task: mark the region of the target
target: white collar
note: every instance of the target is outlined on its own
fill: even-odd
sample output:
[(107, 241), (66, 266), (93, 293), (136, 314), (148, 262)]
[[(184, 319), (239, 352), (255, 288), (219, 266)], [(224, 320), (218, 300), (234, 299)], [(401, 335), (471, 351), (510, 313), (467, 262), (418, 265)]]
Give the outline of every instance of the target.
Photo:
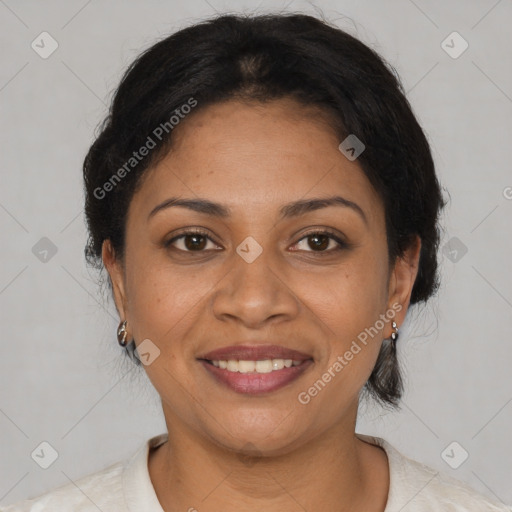
[(146, 441), (139, 449), (125, 464), (122, 476), (123, 491), (126, 503), (127, 510), (131, 512), (139, 512), (143, 510), (149, 512), (164, 512), (164, 511), (158, 499), (154, 488), (150, 478), (148, 466), (148, 457), (150, 449), (159, 446), (168, 440), (168, 433), (164, 433), (151, 438)]

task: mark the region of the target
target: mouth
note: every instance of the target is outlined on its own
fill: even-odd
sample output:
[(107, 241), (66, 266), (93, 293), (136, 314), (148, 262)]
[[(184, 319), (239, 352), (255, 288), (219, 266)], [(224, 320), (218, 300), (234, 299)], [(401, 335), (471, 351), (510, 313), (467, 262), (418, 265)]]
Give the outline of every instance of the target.
[(313, 364), (312, 356), (295, 350), (275, 345), (258, 345), (256, 346), (233, 346), (215, 350), (197, 358), (210, 375), (217, 381), (236, 392), (246, 394), (260, 394), (278, 390), (294, 381), (303, 374), (306, 369)]

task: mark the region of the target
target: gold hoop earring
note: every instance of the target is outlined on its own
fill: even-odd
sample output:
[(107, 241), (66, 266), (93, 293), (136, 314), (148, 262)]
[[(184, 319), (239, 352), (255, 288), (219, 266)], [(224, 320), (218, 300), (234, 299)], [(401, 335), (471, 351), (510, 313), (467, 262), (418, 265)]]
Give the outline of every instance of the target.
[(127, 343), (128, 333), (126, 328), (127, 322), (126, 320), (120, 323), (117, 330), (117, 339), (120, 346), (125, 347), (126, 347)]
[(398, 337), (398, 327), (395, 321), (393, 321), (392, 324), (392, 326), (394, 330), (394, 332), (392, 332), (390, 338), (393, 345), (395, 348)]

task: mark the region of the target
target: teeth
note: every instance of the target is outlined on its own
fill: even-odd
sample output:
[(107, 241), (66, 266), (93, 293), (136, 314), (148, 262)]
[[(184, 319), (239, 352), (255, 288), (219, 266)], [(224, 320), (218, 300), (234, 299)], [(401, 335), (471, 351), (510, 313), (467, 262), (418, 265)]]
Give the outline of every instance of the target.
[(227, 363), (227, 368), (225, 368), (229, 371), (235, 372), (238, 371), (238, 362), (234, 360), (229, 360)]
[(280, 359), (276, 359), (272, 360), (272, 369), (275, 370), (283, 369), (285, 367), (284, 360)]
[(255, 362), (255, 371), (258, 373), (269, 373), (273, 371), (273, 361), (271, 360), (260, 360)]
[(238, 368), (233, 371), (238, 371), (241, 373), (246, 373), (255, 371), (256, 366), (256, 362), (254, 361), (249, 361), (241, 360), (243, 361), (238, 361)]
[(250, 360), (216, 360), (210, 362), (215, 366), (232, 372), (249, 373), (269, 373), (273, 371), (300, 365), (302, 361), (287, 359), (269, 359), (265, 360), (260, 360), (256, 361)]

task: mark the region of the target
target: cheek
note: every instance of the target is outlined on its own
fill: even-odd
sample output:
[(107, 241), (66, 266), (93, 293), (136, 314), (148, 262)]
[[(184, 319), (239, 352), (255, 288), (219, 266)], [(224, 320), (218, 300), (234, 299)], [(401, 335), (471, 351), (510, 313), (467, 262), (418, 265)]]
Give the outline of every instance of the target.
[(355, 256), (333, 271), (321, 276), (315, 276), (314, 280), (305, 280), (302, 285), (303, 295), (313, 306), (315, 311), (319, 313), (331, 328), (334, 336), (344, 338), (348, 335), (355, 335), (363, 329), (373, 324), (385, 308), (387, 299), (387, 274), (385, 268), (380, 259), (373, 256), (369, 250)]
[(325, 357), (319, 370), (323, 372), (328, 370), (338, 378), (331, 380), (339, 382), (345, 381), (344, 386), (353, 385), (355, 390), (364, 384), (375, 363), (386, 324), (389, 320), (382, 320), (381, 315), (385, 313), (387, 301), (387, 279), (386, 262), (372, 255), (380, 253), (369, 251), (360, 254), (343, 265), (335, 272), (302, 283), (302, 294), (308, 306), (318, 319), (318, 324), (324, 327), (324, 334), (329, 341), (325, 346)]
[(127, 273), (130, 277), (127, 284), (127, 291), (129, 299), (128, 306), (129, 314), (132, 321), (134, 335), (137, 340), (148, 338), (155, 342), (161, 349), (176, 346), (175, 340), (181, 340), (191, 323), (195, 321), (200, 310), (204, 308), (204, 303), (213, 284), (220, 279), (210, 270), (188, 267), (180, 268), (172, 266), (165, 262), (143, 258), (138, 259), (134, 257), (127, 267)]

